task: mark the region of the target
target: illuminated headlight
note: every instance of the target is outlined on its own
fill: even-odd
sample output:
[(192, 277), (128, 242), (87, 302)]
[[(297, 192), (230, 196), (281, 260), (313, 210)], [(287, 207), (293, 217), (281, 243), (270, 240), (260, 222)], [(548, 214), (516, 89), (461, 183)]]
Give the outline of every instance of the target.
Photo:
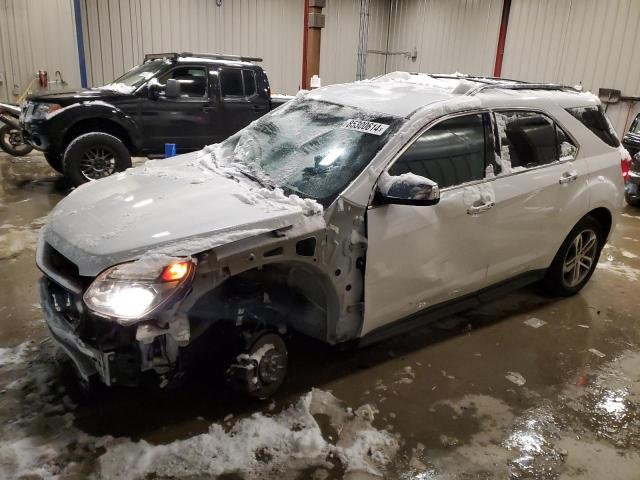
[(103, 272), (96, 278), (84, 294), (84, 302), (91, 311), (98, 315), (113, 319), (124, 325), (131, 324), (174, 302), (183, 296), (193, 277), (195, 267), (192, 259), (186, 260), (175, 259), (169, 263), (153, 261), (145, 263), (135, 262), (118, 265)]
[(39, 103), (34, 106), (32, 113), (32, 117), (36, 119), (43, 119), (57, 111), (63, 107), (61, 105), (52, 103)]

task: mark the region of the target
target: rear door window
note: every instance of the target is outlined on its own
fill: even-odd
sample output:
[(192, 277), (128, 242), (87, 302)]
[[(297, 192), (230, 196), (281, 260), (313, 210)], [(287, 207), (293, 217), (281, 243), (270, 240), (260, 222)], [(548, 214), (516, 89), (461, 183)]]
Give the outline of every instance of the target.
[(546, 165), (558, 161), (564, 161), (574, 158), (578, 148), (565, 131), (547, 116), (538, 112), (516, 111), (501, 111), (495, 113), (495, 120), (500, 149), (500, 165), (502, 174)]
[(483, 114), (474, 114), (456, 117), (442, 121), (425, 132), (405, 151), (391, 167), (388, 172), (391, 176), (398, 176), (407, 173), (412, 173), (437, 182), (440, 188), (451, 187), (484, 178), (486, 161), (485, 118)]
[(240, 97), (244, 96), (244, 92), (242, 74), (242, 69), (230, 68), (232, 69), (223, 69), (220, 73), (220, 77), (221, 93), (223, 97)]
[(602, 107), (592, 106), (588, 107), (568, 108), (567, 111), (571, 114), (590, 130), (599, 138), (608, 145), (615, 148), (620, 147), (620, 142), (614, 129), (606, 115)]

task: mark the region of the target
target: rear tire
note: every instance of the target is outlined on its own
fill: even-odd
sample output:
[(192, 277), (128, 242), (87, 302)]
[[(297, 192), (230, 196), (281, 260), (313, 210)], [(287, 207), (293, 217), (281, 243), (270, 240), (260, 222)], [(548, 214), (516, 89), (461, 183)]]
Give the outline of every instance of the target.
[(51, 168), (59, 173), (64, 174), (62, 155), (55, 152), (45, 152), (44, 155), (45, 159)]
[(101, 132), (91, 132), (79, 136), (72, 141), (67, 148), (63, 156), (64, 175), (72, 185), (78, 186), (89, 181), (101, 179), (131, 167), (131, 158), (128, 149), (120, 139), (112, 135)]
[(7, 153), (13, 156), (25, 156), (33, 150), (32, 146), (24, 142), (21, 133), (8, 125), (3, 125), (0, 129), (0, 148)]
[(570, 296), (579, 292), (590, 279), (597, 265), (604, 242), (601, 224), (591, 216), (586, 216), (573, 228), (561, 246), (548, 270), (543, 283), (546, 290), (555, 295), (562, 296)]

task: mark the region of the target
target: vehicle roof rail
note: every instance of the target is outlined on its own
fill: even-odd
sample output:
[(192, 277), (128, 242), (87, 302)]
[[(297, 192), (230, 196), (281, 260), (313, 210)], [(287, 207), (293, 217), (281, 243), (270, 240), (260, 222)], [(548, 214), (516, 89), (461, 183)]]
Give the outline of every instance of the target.
[(485, 83), (466, 93), (466, 95), (472, 96), (486, 90), (493, 89), (518, 90), (533, 90), (556, 91), (565, 91), (569, 92), (580, 93), (580, 90), (574, 87), (559, 84), (535, 83), (528, 83), (524, 82), (510, 83), (512, 81), (504, 82), (500, 82), (496, 81), (495, 83)]
[(165, 58), (170, 59), (174, 59), (178, 57), (178, 53), (173, 52), (171, 53), (157, 53), (145, 54), (144, 58), (144, 62), (146, 62), (150, 60), (163, 59)]
[(226, 54), (195, 53), (189, 52), (184, 52), (179, 55), (182, 57), (190, 56), (191, 57), (198, 57), (211, 59), (230, 60), (242, 61), (253, 62), (261, 62), (264, 60), (259, 57), (252, 57), (236, 55)]

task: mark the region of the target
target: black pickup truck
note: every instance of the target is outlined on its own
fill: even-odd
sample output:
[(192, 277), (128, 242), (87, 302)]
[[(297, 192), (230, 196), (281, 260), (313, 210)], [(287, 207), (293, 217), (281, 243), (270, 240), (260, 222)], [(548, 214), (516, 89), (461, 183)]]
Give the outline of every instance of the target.
[(94, 89), (30, 96), (22, 107), (20, 122), (24, 138), (30, 145), (43, 152), (50, 165), (65, 176), (74, 185), (108, 176), (131, 167), (131, 156), (155, 157), (164, 155), (166, 143), (174, 143), (178, 153), (192, 151), (226, 138), (287, 100), (284, 96), (272, 97), (266, 73), (256, 62), (262, 59), (237, 56), (187, 53), (147, 54), (143, 63), (135, 67), (110, 84)]

